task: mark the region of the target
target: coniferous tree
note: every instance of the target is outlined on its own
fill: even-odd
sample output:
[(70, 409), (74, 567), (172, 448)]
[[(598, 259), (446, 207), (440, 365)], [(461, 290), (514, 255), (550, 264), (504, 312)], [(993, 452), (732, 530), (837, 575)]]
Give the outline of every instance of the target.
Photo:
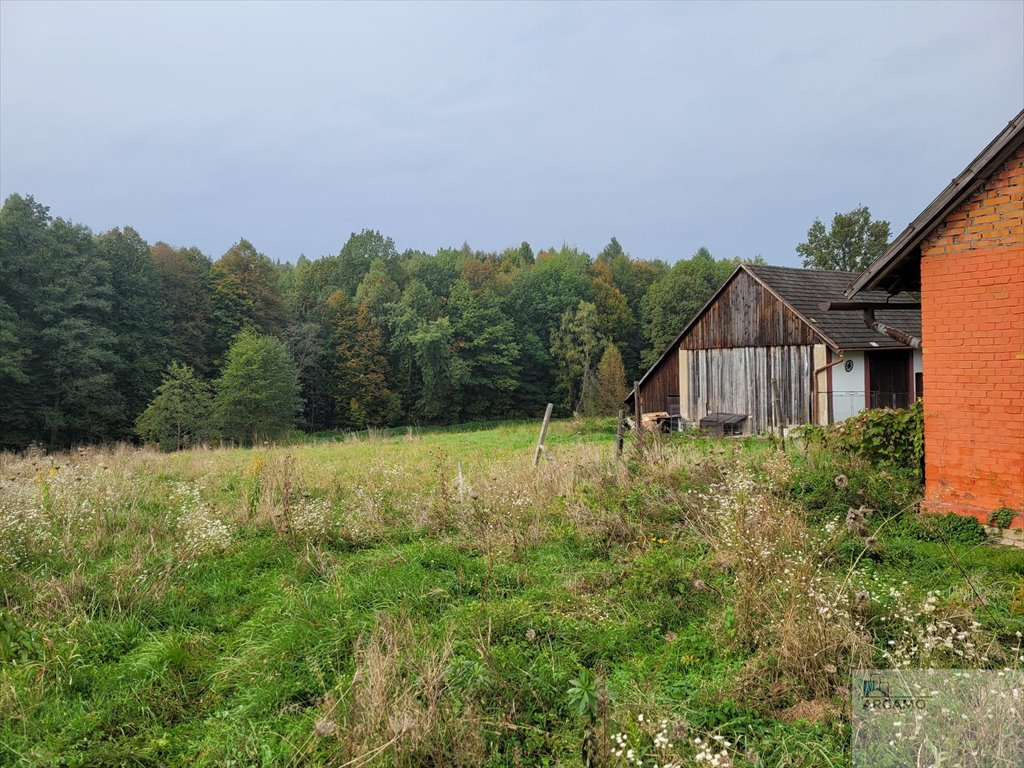
[(352, 418), (352, 401), (358, 394), (354, 371), (356, 367), (350, 362), (358, 356), (357, 343), (357, 309), (345, 295), (340, 288), (332, 293), (325, 305), (325, 317), (330, 329), (331, 353), (330, 365), (332, 372), (330, 392), (333, 400), (334, 414), (334, 426), (346, 429), (357, 427)]
[(49, 252), (35, 254), (37, 267), (33, 312), (36, 330), (34, 345), (36, 350), (34, 386), (40, 399), (37, 415), (42, 423), (41, 436), (54, 448), (123, 438), (127, 413), (123, 395), (118, 389), (115, 373), (123, 369), (126, 361), (119, 355), (117, 335), (112, 328), (112, 309), (116, 294), (113, 290), (110, 263), (99, 250), (89, 228), (57, 219), (52, 223), (53, 242)]
[(610, 416), (616, 414), (628, 394), (626, 383), (626, 375), (622, 357), (618, 347), (611, 343), (606, 343), (599, 362), (595, 371), (592, 388), (585, 398), (584, 414), (589, 415)]
[[(213, 311), (214, 278), (211, 261), (195, 247), (176, 249), (164, 243), (158, 243), (151, 248), (158, 300), (170, 325), (168, 352), (170, 357), (191, 367), (200, 375), (210, 375), (214, 369), (210, 347), (211, 340), (215, 337)], [(229, 344), (225, 342), (220, 354), (226, 351)]]
[(171, 328), (164, 305), (160, 300), (156, 271), (149, 246), (134, 229), (113, 229), (96, 238), (98, 249), (110, 264), (113, 295), (109, 324), (116, 339), (115, 349), (123, 365), (115, 372), (115, 386), (124, 403), (123, 418), (117, 429), (120, 434), (130, 435), (135, 418), (143, 411), (161, 380), (161, 375), (168, 363)]
[(159, 445), (162, 450), (173, 451), (197, 445), (212, 437), (214, 433), (211, 423), (213, 408), (212, 389), (208, 383), (197, 377), (194, 370), (188, 365), (172, 361), (155, 396), (136, 421), (136, 431), (142, 439)]
[[(370, 316), (369, 307), (359, 306), (355, 316), (355, 333), (351, 343), (346, 344), (338, 360), (339, 378), (345, 382), (346, 388), (338, 399), (338, 407), (343, 413), (347, 405), (348, 424), (359, 428), (389, 426), (396, 422), (400, 413), (401, 401), (397, 393), (390, 389), (390, 368), (381, 332)], [(343, 398), (348, 395), (347, 403)]]
[(52, 240), (51, 219), (48, 209), (33, 199), (14, 194), (9, 197), (0, 210), (0, 404), (0, 448), (19, 448), (34, 440), (42, 440), (39, 412), (41, 405), (38, 377), (39, 352), (38, 335), (40, 328), (35, 306), (36, 290), (43, 260), (50, 252)]

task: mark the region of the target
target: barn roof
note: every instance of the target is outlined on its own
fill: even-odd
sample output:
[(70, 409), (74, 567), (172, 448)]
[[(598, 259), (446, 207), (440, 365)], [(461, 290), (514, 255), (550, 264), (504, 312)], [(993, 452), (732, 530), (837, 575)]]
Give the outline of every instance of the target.
[[(639, 381), (641, 385), (657, 369), (703, 315), (741, 272), (746, 272), (789, 308), (821, 338), (823, 342), (837, 351), (851, 351), (871, 349), (907, 349), (908, 347), (867, 327), (860, 311), (822, 311), (818, 305), (823, 302), (844, 300), (846, 287), (857, 277), (856, 273), (749, 264), (740, 264), (706, 304), (694, 316)], [(901, 331), (921, 337), (921, 317), (919, 309), (876, 310), (876, 319)], [(891, 295), (883, 291), (862, 291), (858, 296), (858, 300), (881, 303), (914, 302), (914, 298), (907, 294)], [(631, 390), (628, 400), (634, 395)]]
[[(848, 351), (879, 348), (905, 348), (905, 346), (867, 327), (860, 311), (823, 311), (818, 307), (821, 302), (842, 300), (851, 281), (856, 277), (855, 273), (745, 264), (747, 270), (810, 325), (834, 349)], [(875, 315), (879, 321), (915, 336), (921, 336), (921, 314), (919, 309), (878, 310)], [(907, 294), (892, 296), (883, 291), (862, 291), (857, 300), (882, 303), (911, 302), (916, 300)]]
[(1024, 110), (1021, 110), (1008, 124), (979, 154), (922, 212), (853, 283), (846, 292), (848, 296), (865, 293), (865, 289), (884, 289), (894, 291), (901, 289), (917, 290), (920, 285), (920, 244), (950, 213), (973, 194), (1011, 156), (1024, 145)]

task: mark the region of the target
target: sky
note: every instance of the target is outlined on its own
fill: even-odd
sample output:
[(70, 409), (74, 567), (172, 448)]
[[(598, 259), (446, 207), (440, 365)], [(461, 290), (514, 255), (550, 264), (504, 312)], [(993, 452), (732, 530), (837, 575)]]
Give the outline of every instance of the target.
[(633, 257), (674, 261), (706, 246), (716, 258), (761, 256), (772, 264), (799, 265), (796, 249), (813, 220), (864, 205), (899, 233), (1024, 105), (1024, 2), (802, 3), (211, 3), (55, 3), (0, 1), (0, 196), (32, 195), (56, 216), (87, 224), (96, 231), (132, 225), (147, 241), (196, 246), (215, 259), (243, 236), (276, 261), (336, 254), (351, 233), (370, 227), (392, 237), (400, 250), (461, 246), (495, 251), (527, 241), (536, 249), (570, 244), (596, 255), (613, 235)]

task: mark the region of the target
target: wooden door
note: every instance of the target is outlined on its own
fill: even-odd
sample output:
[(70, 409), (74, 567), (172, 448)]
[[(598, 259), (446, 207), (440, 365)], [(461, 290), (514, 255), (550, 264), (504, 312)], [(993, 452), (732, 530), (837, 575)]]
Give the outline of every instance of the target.
[(908, 350), (879, 350), (867, 352), (865, 356), (868, 381), (867, 406), (873, 408), (905, 408), (911, 404), (912, 397), (913, 367), (912, 352)]

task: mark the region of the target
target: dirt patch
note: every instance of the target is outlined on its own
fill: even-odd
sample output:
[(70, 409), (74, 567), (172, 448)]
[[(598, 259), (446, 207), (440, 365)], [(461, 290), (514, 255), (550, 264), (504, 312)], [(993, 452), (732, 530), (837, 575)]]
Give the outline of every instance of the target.
[(802, 701), (790, 707), (777, 711), (774, 715), (777, 719), (787, 723), (793, 723), (799, 721), (805, 721), (814, 725), (827, 723), (837, 719), (840, 713), (839, 708), (832, 702), (825, 699), (813, 699), (815, 700)]

